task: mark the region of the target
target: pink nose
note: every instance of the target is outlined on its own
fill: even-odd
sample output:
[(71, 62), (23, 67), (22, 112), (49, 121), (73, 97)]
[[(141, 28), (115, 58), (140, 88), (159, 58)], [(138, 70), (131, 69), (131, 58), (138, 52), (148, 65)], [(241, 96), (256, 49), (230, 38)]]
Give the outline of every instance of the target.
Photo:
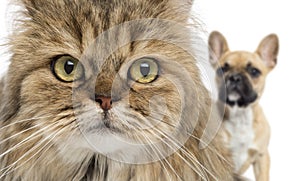
[(112, 102), (111, 97), (100, 96), (96, 96), (95, 100), (99, 103), (101, 108), (105, 111), (106, 111), (110, 110), (112, 106)]

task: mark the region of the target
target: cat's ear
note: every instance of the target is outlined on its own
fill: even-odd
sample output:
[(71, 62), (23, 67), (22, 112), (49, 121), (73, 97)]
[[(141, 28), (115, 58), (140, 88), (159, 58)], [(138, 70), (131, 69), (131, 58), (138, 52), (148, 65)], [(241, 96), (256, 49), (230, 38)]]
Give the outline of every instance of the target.
[(25, 8), (23, 9), (26, 9), (28, 13), (26, 13), (27, 17), (29, 14), (29, 16), (33, 16), (31, 15), (35, 13), (33, 13), (35, 10), (35, 4), (34, 0), (18, 0), (17, 2), (23, 7)]
[(36, 2), (38, 1), (30, 0), (21, 0), (21, 2), (25, 7), (27, 10), (32, 9), (33, 9), (34, 5), (35, 7), (35, 2)]
[(179, 0), (180, 2), (184, 4), (187, 8), (189, 8), (190, 11), (193, 5), (194, 1), (195, 0)]
[(191, 10), (194, 2), (194, 0), (169, 0), (173, 5), (174, 6), (181, 9), (181, 11), (182, 9), (184, 13), (190, 13)]
[(49, 2), (46, 0), (19, 0), (21, 3), (25, 8), (28, 12), (30, 16), (32, 16), (37, 12), (43, 12), (48, 5), (49, 8)]
[(210, 63), (215, 67), (219, 60), (222, 56), (222, 55), (228, 51), (229, 51), (229, 48), (227, 42), (225, 38), (220, 32), (215, 31), (211, 33), (209, 37), (209, 49)]

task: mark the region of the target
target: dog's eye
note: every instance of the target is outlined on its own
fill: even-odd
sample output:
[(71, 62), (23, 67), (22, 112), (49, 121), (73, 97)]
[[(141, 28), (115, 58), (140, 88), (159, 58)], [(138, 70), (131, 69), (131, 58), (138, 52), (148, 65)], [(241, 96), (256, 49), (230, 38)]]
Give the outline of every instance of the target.
[(55, 76), (60, 80), (66, 82), (72, 82), (79, 79), (83, 76), (84, 72), (83, 66), (81, 64), (78, 60), (68, 55), (64, 55), (66, 56), (61, 56), (55, 59), (52, 63), (52, 69)]
[(225, 63), (222, 67), (218, 68), (216, 73), (217, 73), (218, 76), (223, 76), (223, 74), (227, 72), (228, 70), (229, 72), (230, 67), (228, 63)]
[(159, 72), (159, 67), (157, 63), (154, 59), (148, 58), (141, 58), (133, 63), (130, 68), (128, 73), (130, 78), (135, 81), (144, 84), (150, 83), (154, 81), (155, 81), (158, 76)]
[(261, 73), (258, 69), (251, 67), (249, 67), (248, 70), (247, 70), (250, 75), (255, 78), (259, 77), (261, 74)]

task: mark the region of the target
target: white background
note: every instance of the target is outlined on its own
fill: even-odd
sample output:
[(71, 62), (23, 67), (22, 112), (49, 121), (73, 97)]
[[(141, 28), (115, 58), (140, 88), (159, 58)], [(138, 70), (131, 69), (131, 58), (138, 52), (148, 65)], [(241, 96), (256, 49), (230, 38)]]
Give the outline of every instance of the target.
[(271, 33), (275, 33), (279, 36), (280, 42), (280, 48), (277, 67), (269, 74), (265, 91), (261, 101), (261, 104), (267, 117), (272, 129), (271, 142), (269, 148), (271, 155), (271, 181), (279, 181), (300, 180), (300, 172), (299, 168), (300, 156), (300, 119), (298, 114), (300, 111), (298, 103), (300, 102), (300, 57), (299, 59), (300, 50), (299, 46), (300, 40), (300, 7), (299, 2), (290, 0), (223, 0), (196, 0), (195, 11), (200, 14), (203, 21), (206, 25), (207, 31), (218, 30), (226, 37), (231, 50), (243, 50), (254, 51), (257, 47), (262, 38)]
[[(300, 50), (299, 46), (300, 40), (300, 19), (300, 7), (296, 1), (288, 0), (225, 0), (196, 0), (195, 11), (199, 14), (207, 31), (218, 30), (226, 37), (231, 50), (243, 50), (254, 51), (257, 47), (262, 38), (271, 33), (275, 33), (279, 36), (280, 42), (280, 49), (277, 66), (268, 76), (266, 88), (261, 102), (272, 129), (272, 134), (270, 147), (271, 157), (271, 180), (279, 181), (286, 180), (299, 180), (300, 145), (300, 140), (300, 119), (298, 115), (300, 108), (298, 104), (300, 101), (300, 80), (299, 82), (300, 74)], [(0, 38), (2, 44), (4, 42), (10, 24), (7, 12), (6, 2), (2, 0), (0, 3)], [(7, 58), (3, 53), (6, 48), (0, 47), (1, 54), (0, 57), (0, 75), (6, 70)], [(250, 172), (246, 175), (252, 177), (252, 173)]]

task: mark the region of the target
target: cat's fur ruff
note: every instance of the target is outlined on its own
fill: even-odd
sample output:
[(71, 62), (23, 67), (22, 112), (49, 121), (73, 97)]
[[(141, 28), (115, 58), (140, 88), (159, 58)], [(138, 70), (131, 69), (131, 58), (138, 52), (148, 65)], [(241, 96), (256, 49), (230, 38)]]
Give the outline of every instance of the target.
[[(199, 120), (192, 135), (180, 149), (165, 159), (147, 164), (129, 164), (118, 162), (87, 149), (75, 149), (71, 148), (73, 127), (75, 117), (72, 109), (72, 84), (68, 84), (58, 81), (50, 70), (50, 62), (53, 57), (62, 54), (69, 54), (79, 58), (92, 41), (102, 32), (114, 26), (127, 21), (146, 18), (155, 18), (171, 20), (183, 24), (187, 24), (191, 3), (186, 0), (105, 0), (23, 0), (19, 2), (25, 7), (25, 18), (21, 20), (20, 29), (11, 36), (11, 49), (12, 55), (10, 67), (4, 79), (0, 84), (0, 118), (1, 122), (0, 135), (0, 180), (104, 180), (213, 180), (218, 179), (227, 181), (232, 180), (230, 164), (224, 159), (226, 152), (222, 147), (222, 143), (217, 136), (207, 148), (199, 150), (199, 139), (202, 135), (209, 116), (211, 104), (208, 92), (205, 88), (199, 77), (198, 69), (193, 58), (182, 50), (160, 41), (136, 42), (122, 48), (111, 57), (105, 67), (106, 72), (101, 80), (108, 80), (107, 86), (111, 86), (110, 78), (116, 74), (115, 70), (120, 68), (121, 61), (137, 53), (152, 53), (166, 55), (183, 65), (189, 72), (195, 83), (195, 87), (183, 84), (188, 89), (194, 89), (198, 95), (191, 96), (186, 94), (186, 115), (194, 113), (188, 113), (190, 107), (200, 110)], [(161, 82), (163, 87), (158, 86), (151, 88), (137, 87), (135, 92), (130, 92), (130, 105), (138, 111), (144, 108), (147, 115), (146, 97), (153, 92), (164, 96), (169, 107), (174, 106), (173, 115), (179, 103), (173, 92), (174, 87), (166, 80)], [(169, 29), (166, 26), (165, 37), (179, 35), (188, 42), (188, 33)], [(51, 137), (47, 139), (48, 136), (61, 130), (65, 130), (56, 135), (55, 139)], [(54, 129), (45, 129), (53, 124), (57, 125)], [(25, 144), (17, 145), (24, 140)], [(41, 142), (45, 137), (47, 141)], [(66, 145), (66, 149), (61, 148)]]

